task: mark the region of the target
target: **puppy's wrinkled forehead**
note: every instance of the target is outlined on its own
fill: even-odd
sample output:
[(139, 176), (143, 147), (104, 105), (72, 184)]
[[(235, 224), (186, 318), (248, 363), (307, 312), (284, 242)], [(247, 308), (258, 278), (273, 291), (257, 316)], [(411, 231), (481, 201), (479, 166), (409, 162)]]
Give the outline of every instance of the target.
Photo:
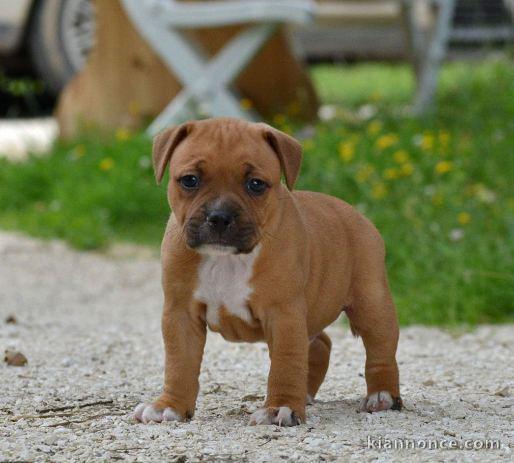
[(162, 179), (167, 166), (171, 161), (171, 173), (173, 177), (176, 173), (175, 169), (188, 168), (189, 164), (203, 162), (205, 169), (208, 165), (215, 167), (217, 171), (238, 169), (246, 164), (272, 175), (279, 175), (281, 171), (285, 178), (288, 188), (292, 190), (300, 169), (302, 152), (300, 144), (292, 137), (265, 124), (259, 123), (253, 123), (231, 118), (216, 118), (202, 121), (191, 121), (175, 127), (171, 127), (155, 137), (153, 149), (153, 161), (156, 179), (159, 184)]
[(271, 176), (271, 180), (279, 179), (281, 169), (279, 159), (258, 128), (251, 124), (242, 121), (234, 120), (217, 121), (211, 120), (195, 123), (186, 137), (178, 147), (170, 162), (170, 170), (178, 175), (191, 168), (197, 171), (220, 176), (254, 171)]

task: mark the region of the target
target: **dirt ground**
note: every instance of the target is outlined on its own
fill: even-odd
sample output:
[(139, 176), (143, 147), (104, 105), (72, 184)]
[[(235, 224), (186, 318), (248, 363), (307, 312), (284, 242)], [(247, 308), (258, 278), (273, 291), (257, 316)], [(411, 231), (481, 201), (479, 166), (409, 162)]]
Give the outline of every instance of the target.
[[(266, 345), (231, 344), (210, 333), (203, 365), (197, 413), (191, 422), (142, 425), (133, 420), (132, 411), (139, 402), (151, 400), (161, 389), (163, 350), (160, 335), (160, 270), (157, 256), (127, 250), (112, 256), (71, 251), (59, 242), (46, 243), (14, 234), (0, 233), (0, 348), (18, 350), (28, 358), (27, 366), (0, 365), (0, 461), (199, 461), (275, 462), (280, 461), (513, 461), (514, 326), (484, 326), (472, 331), (450, 332), (434, 328), (410, 327), (402, 330), (398, 357), (405, 408), (403, 412), (357, 413), (358, 402), (365, 389), (363, 346), (340, 321), (329, 330), (334, 345), (330, 369), (316, 404), (308, 408), (308, 423), (297, 427), (247, 426), (248, 418), (264, 398), (268, 360)], [(472, 450), (446, 449), (449, 445), (476, 447)]]

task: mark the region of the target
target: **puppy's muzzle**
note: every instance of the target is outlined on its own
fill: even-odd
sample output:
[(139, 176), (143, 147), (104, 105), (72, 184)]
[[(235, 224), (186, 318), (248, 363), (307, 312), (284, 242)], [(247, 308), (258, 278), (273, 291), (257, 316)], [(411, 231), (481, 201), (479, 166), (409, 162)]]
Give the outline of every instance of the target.
[(231, 253), (249, 253), (257, 243), (257, 228), (254, 222), (246, 216), (244, 212), (238, 205), (230, 204), (218, 204), (214, 207), (207, 205), (202, 207), (200, 211), (189, 219), (186, 226), (187, 243), (189, 247), (199, 250), (215, 248), (218, 251), (225, 250)]

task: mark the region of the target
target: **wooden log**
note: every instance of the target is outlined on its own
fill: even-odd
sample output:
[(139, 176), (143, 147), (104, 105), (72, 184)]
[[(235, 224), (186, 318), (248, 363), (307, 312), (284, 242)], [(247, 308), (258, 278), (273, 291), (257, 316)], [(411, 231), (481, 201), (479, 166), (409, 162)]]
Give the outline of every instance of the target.
[[(85, 67), (73, 78), (60, 95), (56, 111), (56, 116), (60, 127), (61, 137), (69, 138), (77, 136), (85, 129), (96, 128), (107, 133), (121, 127), (133, 129), (141, 128), (150, 120), (157, 116), (181, 89), (179, 82), (168, 70), (161, 60), (139, 35), (125, 14), (119, 0), (93, 0), (97, 19), (96, 40)], [(308, 120), (316, 117), (318, 101), (310, 79), (302, 64), (297, 61), (290, 48), (284, 31), (279, 31), (265, 46), (238, 78), (236, 87), (241, 96), (252, 101), (256, 110), (265, 117), (288, 112), (299, 118)], [(209, 53), (214, 53), (228, 41), (240, 28), (230, 27), (191, 32)]]

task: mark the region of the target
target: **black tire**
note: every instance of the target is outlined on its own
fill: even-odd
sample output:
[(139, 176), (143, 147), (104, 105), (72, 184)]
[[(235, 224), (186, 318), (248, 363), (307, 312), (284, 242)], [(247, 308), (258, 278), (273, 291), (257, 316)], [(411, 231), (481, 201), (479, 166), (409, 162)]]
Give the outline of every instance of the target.
[[(34, 6), (28, 33), (28, 47), (32, 62), (37, 72), (45, 83), (50, 93), (57, 95), (71, 78), (84, 64), (87, 52), (92, 44), (94, 33), (94, 19), (92, 15), (92, 6), (89, 0), (37, 0)], [(90, 9), (91, 18), (85, 18), (90, 22), (85, 25), (91, 29), (85, 33), (80, 28), (80, 12), (76, 8), (82, 8), (87, 14)], [(89, 48), (77, 46), (87, 34), (91, 35)], [(76, 27), (77, 36), (70, 39), (69, 33), (74, 32), (73, 27)]]

